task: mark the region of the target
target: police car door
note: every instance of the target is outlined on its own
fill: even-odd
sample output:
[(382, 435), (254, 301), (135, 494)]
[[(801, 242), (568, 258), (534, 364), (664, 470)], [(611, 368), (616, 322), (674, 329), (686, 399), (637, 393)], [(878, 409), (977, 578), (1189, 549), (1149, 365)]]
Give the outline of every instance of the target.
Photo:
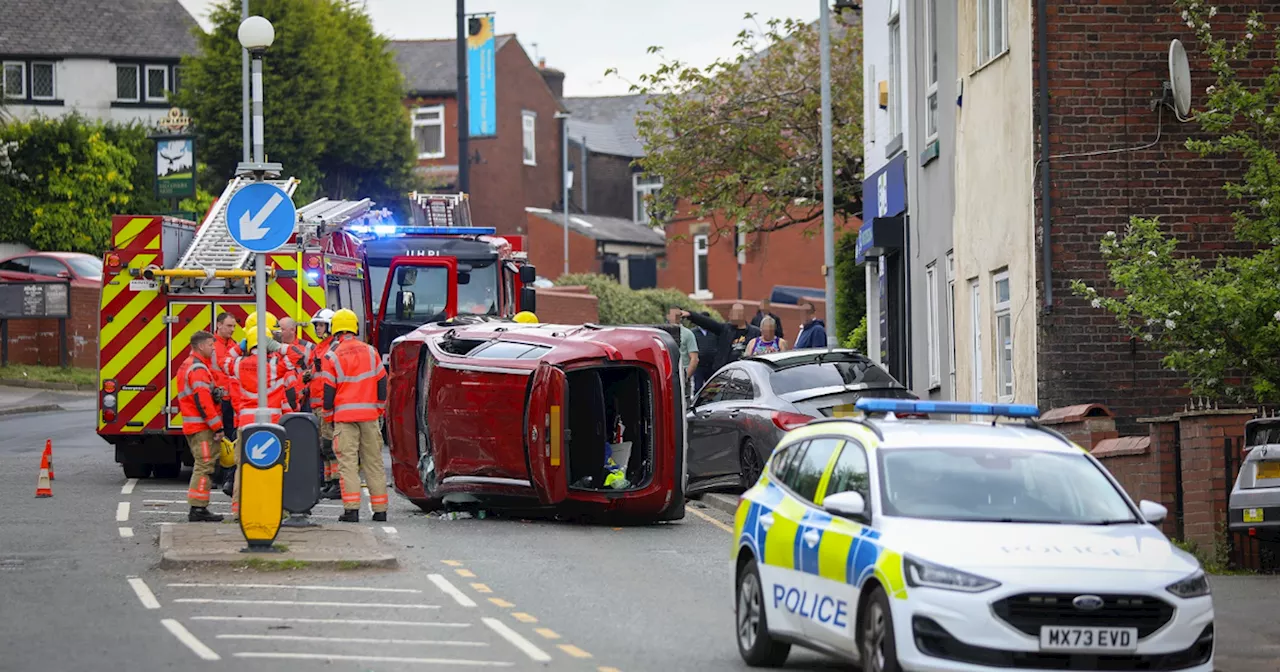
[(788, 485), (803, 506), (803, 512), (798, 522), (794, 544), (794, 566), (802, 587), (802, 598), (798, 605), (787, 605), (789, 610), (800, 617), (805, 639), (823, 641), (823, 630), (833, 628), (847, 628), (852, 621), (853, 603), (841, 591), (833, 589), (819, 578), (824, 570), (829, 573), (839, 564), (831, 552), (824, 535), (832, 522), (832, 516), (821, 509), (819, 502), (843, 440), (836, 437), (820, 437), (810, 441), (803, 457), (788, 472)]
[[(807, 534), (817, 530), (820, 538), (817, 571), (808, 574), (813, 592), (833, 602), (824, 612), (823, 601), (819, 601), (816, 618), (810, 620), (813, 640), (848, 651), (855, 637), (855, 606), (858, 602), (859, 587), (874, 570), (879, 554), (879, 533), (870, 526), (870, 516), (862, 520), (853, 520), (824, 513), (825, 521), (820, 530), (814, 525), (802, 533)], [(870, 513), (871, 505), (869, 462), (864, 447), (854, 440), (846, 439), (823, 480), (815, 501), (819, 506), (826, 497), (842, 492), (855, 491), (862, 495)]]

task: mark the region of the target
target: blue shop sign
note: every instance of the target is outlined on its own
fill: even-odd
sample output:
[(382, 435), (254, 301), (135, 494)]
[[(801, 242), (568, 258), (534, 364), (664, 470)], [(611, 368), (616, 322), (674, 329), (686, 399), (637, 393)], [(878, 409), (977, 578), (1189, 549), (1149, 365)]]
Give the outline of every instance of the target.
[(867, 251), (874, 246), (874, 230), (873, 226), (875, 219), (895, 216), (906, 210), (906, 153), (901, 153), (880, 169), (863, 181), (863, 222), (859, 232), (856, 251), (856, 261), (859, 265), (865, 262)]

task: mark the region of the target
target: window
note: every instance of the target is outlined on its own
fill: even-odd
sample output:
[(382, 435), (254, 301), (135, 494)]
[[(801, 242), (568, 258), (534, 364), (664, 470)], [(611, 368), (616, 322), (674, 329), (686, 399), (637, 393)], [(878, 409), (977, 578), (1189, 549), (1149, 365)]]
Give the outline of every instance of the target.
[(993, 298), (996, 329), (997, 392), (1000, 402), (1012, 401), (1014, 396), (1012, 327), (1010, 307), (1010, 294), (1008, 272), (1004, 271), (996, 274), (994, 278), (994, 294)]
[(69, 275), (69, 271), (65, 265), (55, 259), (44, 257), (32, 257), (30, 260), (30, 273), (37, 275), (53, 278), (63, 274)]
[(846, 440), (840, 455), (832, 471), (827, 489), (823, 498), (839, 493), (852, 491), (861, 494), (869, 507), (870, 503), (868, 460), (862, 446), (850, 440)]
[(163, 66), (146, 66), (146, 102), (163, 102), (167, 100), (168, 77), (168, 67)]
[(695, 257), (694, 272), (694, 294), (699, 295), (709, 294), (708, 285), (708, 249), (709, 243), (707, 235), (703, 234), (694, 236), (694, 253)]
[(3, 262), (0, 266), (0, 271), (23, 273), (30, 272), (30, 257), (20, 257)]
[(87, 256), (82, 257), (73, 257), (65, 259), (77, 275), (82, 277), (101, 280), (103, 273), (103, 260)]
[(789, 474), (792, 462), (795, 461), (796, 456), (803, 454), (804, 449), (807, 444), (802, 442), (781, 448), (775, 450), (769, 469), (770, 473), (777, 481), (785, 483)]
[(26, 64), (22, 62), (4, 62), (3, 67), (3, 92), (4, 98), (25, 99), (27, 95), (26, 84)]
[(797, 462), (788, 469), (784, 482), (795, 494), (808, 501), (814, 501), (817, 490), (830, 459), (842, 442), (836, 438), (820, 438), (812, 441)]
[(929, 264), (926, 268), (926, 320), (928, 344), (929, 372), (929, 385), (930, 389), (940, 386), (941, 357), (938, 324), (938, 304), (936, 262)]
[(721, 372), (710, 379), (703, 387), (699, 393), (694, 405), (699, 406), (718, 402), (722, 400), (722, 392), (728, 384), (729, 380), (729, 372)]
[(663, 186), (663, 181), (661, 177), (655, 175), (651, 176), (643, 173), (634, 173), (633, 179), (634, 221), (639, 224), (654, 224), (655, 205), (654, 201)]
[(116, 72), (117, 100), (124, 102), (137, 102), (141, 101), (139, 66), (135, 65), (116, 65)]
[(895, 1), (889, 24), (889, 98), (890, 138), (896, 138), (902, 134), (901, 87), (901, 25), (897, 11)]
[(386, 320), (408, 322), (416, 325), (439, 319), (444, 319), (449, 290), (449, 272), (447, 268), (439, 266), (400, 266), (395, 271), (395, 284), (389, 293)]
[(55, 70), (55, 64), (48, 62), (31, 63), (31, 98), (37, 100), (52, 100), (56, 98)]
[(947, 283), (946, 300), (947, 322), (949, 326), (948, 337), (950, 348), (949, 373), (949, 382), (950, 398), (955, 400), (957, 391), (956, 378), (956, 350), (955, 307), (955, 278), (954, 257), (952, 252), (948, 252), (946, 259), (946, 279)]
[(866, 77), (868, 89), (864, 96), (866, 111), (866, 129), (864, 137), (868, 143), (874, 144), (876, 137), (875, 124), (878, 107), (878, 83), (876, 79), (876, 73), (874, 64), (867, 64), (868, 69)]
[(972, 336), (971, 344), (972, 372), (972, 401), (979, 402), (983, 400), (983, 376), (982, 335), (981, 326), (983, 317), (981, 306), (980, 286), (978, 281), (975, 277), (969, 281), (970, 291)]
[(531, 111), (522, 111), (522, 118), (523, 164), (531, 166), (536, 166), (536, 113)]
[(180, 84), (182, 77), (182, 67), (173, 67), (172, 82), (170, 89), (174, 93), (178, 93), (180, 90)]
[(413, 113), (413, 121), (412, 134), (417, 150), (419, 159), (443, 158), (445, 154), (444, 147), (444, 106), (417, 107)]
[(769, 383), (774, 395), (784, 395), (805, 390), (812, 390), (829, 387), (860, 386), (856, 389), (875, 388), (879, 395), (884, 388), (899, 387), (899, 383), (883, 369), (869, 359), (860, 358), (853, 361), (842, 361), (807, 364), (780, 369), (770, 373)]
[(1007, 0), (978, 0), (977, 23), (977, 66), (981, 67), (1003, 53), (1007, 48), (1007, 28), (1006, 24), (1007, 10)]
[(755, 392), (749, 376), (746, 372), (740, 370), (730, 371), (728, 383), (725, 386), (724, 391), (720, 399), (722, 401), (739, 401), (750, 400), (755, 397)]
[(468, 353), (468, 357), (479, 359), (536, 359), (540, 358), (549, 351), (550, 347), (511, 342), (496, 341), (476, 349)]
[(937, 109), (938, 105), (938, 55), (937, 32), (937, 0), (926, 0), (925, 4), (926, 22), (926, 37), (928, 44), (929, 56), (927, 84), (926, 89), (926, 143), (936, 140), (938, 131)]

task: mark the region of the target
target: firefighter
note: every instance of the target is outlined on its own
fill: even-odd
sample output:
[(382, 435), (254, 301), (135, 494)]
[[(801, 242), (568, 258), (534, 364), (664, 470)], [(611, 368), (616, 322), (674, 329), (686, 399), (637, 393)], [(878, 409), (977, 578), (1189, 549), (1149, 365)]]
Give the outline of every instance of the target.
[(533, 312), (527, 311), (522, 311), (514, 314), (513, 321), (518, 323), (529, 324), (537, 324), (539, 321), (537, 317)]
[(365, 466), (364, 475), (368, 485), (374, 522), (386, 521), (388, 500), (385, 469), (382, 457), (382, 440), (379, 422), (382, 416), (387, 392), (386, 372), (376, 349), (358, 339), (358, 318), (352, 310), (343, 309), (336, 312), (332, 319), (333, 342), (323, 364), (324, 382), (324, 409), (332, 414), (334, 429), (333, 449), (340, 466), (340, 487), (344, 511), (338, 522), (358, 522), (361, 492), (359, 471), (361, 463)]
[[(281, 348), (280, 344), (276, 341), (274, 336), (278, 332), (279, 328), (278, 322), (274, 316), (269, 313), (267, 315), (267, 324), (268, 340), (266, 345), (266, 349), (269, 354), (278, 352)], [(256, 311), (247, 316), (244, 326), (244, 331), (256, 331), (257, 323), (257, 314)], [(247, 351), (243, 339), (240, 344), (241, 351)]]
[(297, 382), (296, 391), (298, 402), (297, 408), (301, 411), (307, 407), (306, 395), (308, 390), (307, 382), (310, 380), (309, 365), (312, 348), (312, 343), (298, 341), (298, 324), (293, 318), (285, 317), (280, 320), (278, 326), (279, 330), (277, 338), (290, 365), (297, 374)]
[[(247, 354), (237, 359), (234, 366), (233, 384), (236, 396), (235, 406), (239, 426), (243, 427), (256, 422), (255, 411), (258, 406), (259, 383), (257, 369), (257, 357), (262, 356), (258, 344), (258, 333), (256, 329), (248, 329), (245, 341)], [(267, 406), (270, 411), (269, 422), (278, 424), (285, 413), (292, 412), (297, 406), (295, 373), (288, 363), (287, 359), (278, 355), (268, 354), (266, 369)], [(239, 511), (240, 471), (237, 467), (232, 492), (232, 514), (237, 515)], [(243, 435), (239, 441), (237, 453), (243, 454)]]
[(209, 512), (210, 491), (217, 445), (223, 437), (223, 422), (221, 409), (214, 399), (214, 379), (211, 361), (215, 353), (214, 336), (206, 331), (198, 331), (191, 338), (190, 354), (180, 367), (177, 376), (179, 410), (183, 419), (183, 429), (193, 456), (193, 469), (188, 491), (188, 502), (191, 507), (187, 518), (191, 522), (221, 522), (224, 516)]
[(325, 462), (324, 471), (324, 486), (320, 492), (323, 499), (335, 500), (342, 498), (338, 480), (340, 473), (336, 457), (333, 452), (333, 426), (330, 413), (326, 412), (323, 407), (325, 375), (322, 370), (323, 360), (330, 348), (333, 338), (330, 326), (335, 312), (326, 308), (318, 312), (311, 321), (316, 337), (320, 339), (313, 352), (313, 356), (310, 360), (313, 370), (309, 385), (309, 401), (312, 413), (316, 415), (320, 422), (321, 447)]
[(239, 346), (234, 339), (234, 333), (237, 326), (236, 318), (227, 312), (220, 312), (215, 322), (214, 356), (212, 362), (212, 370), (214, 382), (219, 394), (225, 433), (232, 441), (236, 439), (235, 418), (229, 375), (229, 366), (241, 353)]

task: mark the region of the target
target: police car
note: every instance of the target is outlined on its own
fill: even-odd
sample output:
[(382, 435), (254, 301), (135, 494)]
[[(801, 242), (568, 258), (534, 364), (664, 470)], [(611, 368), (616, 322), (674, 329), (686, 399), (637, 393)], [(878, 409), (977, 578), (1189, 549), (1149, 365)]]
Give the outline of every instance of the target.
[[(862, 398), (856, 403), (864, 418), (817, 420), (784, 436), (755, 486), (743, 495), (735, 518), (736, 616), (740, 655), (752, 666), (781, 666), (794, 644), (857, 662), (868, 672), (984, 670), (988, 669), (1213, 670), (1214, 616), (1209, 584), (1196, 558), (1173, 546), (1155, 526), (1168, 512), (1150, 500), (1135, 504), (1095, 458), (1058, 434), (1035, 424), (1036, 407)], [(924, 413), (991, 416), (991, 422), (969, 423), (897, 419), (895, 415)], [(997, 423), (995, 417), (1019, 418), (1023, 423)]]

